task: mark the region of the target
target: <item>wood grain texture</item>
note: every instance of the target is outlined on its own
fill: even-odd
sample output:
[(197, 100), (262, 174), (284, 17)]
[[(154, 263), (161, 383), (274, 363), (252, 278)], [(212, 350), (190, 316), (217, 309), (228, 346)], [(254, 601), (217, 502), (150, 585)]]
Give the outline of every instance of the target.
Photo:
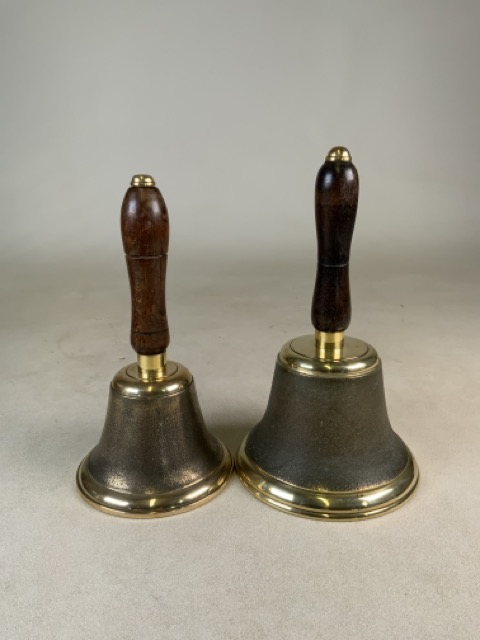
[(131, 343), (136, 353), (144, 355), (153, 355), (165, 352), (169, 344), (169, 332), (165, 298), (165, 287), (169, 234), (168, 212), (160, 191), (155, 187), (141, 187), (135, 186), (128, 189), (123, 200), (121, 212), (121, 227), (123, 244), (125, 252), (131, 291), (132, 314), (131, 331)]
[(359, 185), (357, 170), (352, 162), (340, 162), (326, 161), (318, 172), (315, 188), (315, 210), (318, 251), (317, 272), (312, 304), (312, 322), (316, 330), (327, 332), (336, 332), (343, 331), (348, 327), (351, 317), (351, 306), (349, 280), (349, 266), (350, 250), (357, 210)]

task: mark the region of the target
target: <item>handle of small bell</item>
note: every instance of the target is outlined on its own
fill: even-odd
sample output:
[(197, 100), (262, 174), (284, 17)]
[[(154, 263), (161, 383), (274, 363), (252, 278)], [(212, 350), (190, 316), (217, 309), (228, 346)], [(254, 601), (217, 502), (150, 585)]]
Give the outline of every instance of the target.
[(168, 252), (169, 230), (168, 212), (163, 197), (150, 176), (138, 175), (132, 178), (132, 182), (124, 197), (121, 212), (121, 228), (131, 291), (132, 318), (131, 323), (131, 345), (138, 355), (138, 363), (141, 370), (161, 375), (166, 359), (166, 350), (169, 344), (169, 331), (165, 298), (165, 283)]

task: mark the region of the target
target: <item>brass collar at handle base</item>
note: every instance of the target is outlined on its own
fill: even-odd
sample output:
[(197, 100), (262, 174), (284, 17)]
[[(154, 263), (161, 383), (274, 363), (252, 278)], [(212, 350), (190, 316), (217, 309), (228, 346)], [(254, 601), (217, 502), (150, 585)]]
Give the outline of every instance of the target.
[(343, 355), (344, 339), (344, 332), (325, 332), (316, 330), (315, 335), (316, 355), (319, 359), (330, 360), (341, 360)]
[(145, 381), (160, 380), (166, 376), (166, 371), (167, 355), (165, 351), (164, 353), (157, 354), (155, 355), (147, 355), (137, 354), (137, 363), (141, 379)]

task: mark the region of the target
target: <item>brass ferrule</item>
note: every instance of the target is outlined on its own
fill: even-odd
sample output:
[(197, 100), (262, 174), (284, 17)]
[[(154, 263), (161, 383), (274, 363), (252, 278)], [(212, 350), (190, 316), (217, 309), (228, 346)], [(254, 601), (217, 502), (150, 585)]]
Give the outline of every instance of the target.
[(166, 374), (166, 370), (167, 356), (166, 351), (162, 353), (153, 355), (147, 355), (137, 354), (137, 363), (141, 379), (147, 381), (162, 379)]
[(323, 360), (341, 360), (343, 355), (344, 337), (344, 332), (325, 332), (316, 330), (315, 335), (316, 357)]

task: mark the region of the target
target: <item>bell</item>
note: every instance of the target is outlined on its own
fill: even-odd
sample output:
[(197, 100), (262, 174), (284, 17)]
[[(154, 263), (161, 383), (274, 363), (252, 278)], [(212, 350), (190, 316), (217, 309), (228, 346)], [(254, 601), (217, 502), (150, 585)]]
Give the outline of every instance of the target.
[(265, 415), (246, 437), (237, 455), (236, 466), (241, 479), (250, 492), (268, 505), (299, 516), (337, 520), (361, 519), (381, 515), (401, 505), (413, 493), (418, 481), (418, 469), (412, 454), (399, 436), (392, 430), (387, 413), (384, 393), (381, 361), (373, 347), (359, 339), (343, 336), (351, 317), (348, 263), (358, 201), (358, 174), (346, 147), (334, 147), (329, 153), (317, 176), (315, 191), (315, 204), (318, 250), (317, 273), (312, 305), (312, 320), (316, 334), (293, 338), (282, 347), (276, 363), (272, 387)]
[(169, 332), (165, 304), (165, 285), (169, 232), (168, 212), (163, 197), (150, 176), (136, 175), (123, 200), (121, 215), (122, 236), (131, 288), (132, 312), (131, 343), (137, 354), (137, 362), (122, 369), (113, 377), (104, 429), (99, 443), (80, 464), (77, 474), (77, 484), (83, 498), (95, 508), (114, 515), (130, 517), (157, 517), (178, 513), (198, 506), (212, 498), (223, 488), (232, 471), (231, 456), (223, 444), (207, 431), (198, 402), (193, 378), (188, 369), (181, 364), (167, 359), (166, 350), (169, 344)]

